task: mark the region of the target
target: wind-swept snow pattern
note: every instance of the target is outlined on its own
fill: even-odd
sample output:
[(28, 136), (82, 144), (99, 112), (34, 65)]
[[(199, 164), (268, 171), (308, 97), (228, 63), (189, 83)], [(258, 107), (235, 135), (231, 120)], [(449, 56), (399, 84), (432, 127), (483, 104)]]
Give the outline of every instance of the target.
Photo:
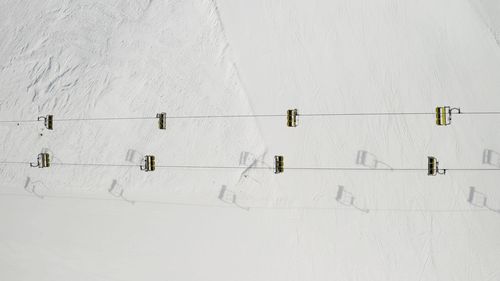
[(498, 16), (500, 13), (500, 2), (493, 0), (471, 0), (471, 4), (476, 8), (479, 15), (484, 23), (490, 31), (492, 36), (496, 41), (500, 48), (500, 19)]
[[(496, 15), (499, 6), (488, 0), (397, 1), (393, 0), (279, 1), (208, 0), (194, 1), (113, 0), (109, 1), (80, 0), (76, 1), (0, 1), (0, 122), (0, 131), (0, 280), (449, 280), (500, 280), (500, 189), (500, 130), (496, 130), (500, 115), (454, 114), (450, 126), (436, 126), (433, 113), (436, 107), (457, 106), (465, 112), (500, 112), (500, 53)], [(427, 156), (437, 157), (440, 168), (451, 168), (445, 175), (427, 176)], [(422, 112), (427, 114), (389, 115), (312, 115), (324, 113), (361, 113), (366, 112)], [(40, 155), (50, 155), (49, 166), (41, 169), (28, 166)], [(286, 127), (288, 109), (297, 109), (297, 126)], [(273, 174), (275, 155), (283, 156), (284, 173)], [(53, 130), (47, 129), (37, 117), (54, 115)], [(156, 114), (166, 112), (165, 129), (159, 129)], [(234, 116), (211, 118), (172, 118), (178, 116)], [(148, 160), (147, 172), (140, 169), (146, 155)], [(317, 169), (313, 167), (338, 167), (347, 169)]]

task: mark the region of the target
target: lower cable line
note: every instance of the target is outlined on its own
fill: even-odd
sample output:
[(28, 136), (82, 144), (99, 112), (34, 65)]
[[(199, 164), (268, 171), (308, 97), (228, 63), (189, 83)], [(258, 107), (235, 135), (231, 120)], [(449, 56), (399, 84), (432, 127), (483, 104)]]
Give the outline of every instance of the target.
[[(284, 170), (307, 171), (363, 171), (368, 172), (385, 171), (394, 172), (417, 171), (426, 171), (429, 169), (423, 168), (376, 168), (376, 169), (352, 167), (317, 167), (309, 166), (295, 167), (284, 167)], [(228, 169), (238, 169), (242, 170), (250, 168), (247, 166), (229, 166), (207, 165), (155, 165), (155, 168), (174, 169)], [(123, 164), (101, 163), (75, 163), (55, 162), (49, 164), (52, 166), (62, 166), (97, 167), (139, 167), (142, 165), (136, 164)], [(500, 168), (447, 168), (446, 171), (500, 171)], [(33, 163), (25, 161), (1, 161), (0, 165), (28, 165)], [(274, 167), (251, 167), (251, 169), (260, 170), (274, 170)]]

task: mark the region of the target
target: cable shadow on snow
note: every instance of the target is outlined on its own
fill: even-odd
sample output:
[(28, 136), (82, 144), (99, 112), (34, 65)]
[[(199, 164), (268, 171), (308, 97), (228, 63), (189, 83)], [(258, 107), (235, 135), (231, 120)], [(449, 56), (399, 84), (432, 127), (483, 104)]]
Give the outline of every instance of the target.
[[(437, 213), (450, 214), (454, 213), (458, 214), (463, 213), (478, 213), (491, 212), (491, 210), (482, 208), (474, 209), (426, 209), (382, 208), (378, 208), (376, 209), (369, 209), (370, 213)], [(184, 202), (165, 201), (153, 200), (137, 200), (133, 201), (138, 205), (142, 204), (185, 207), (210, 208), (219, 209), (225, 209), (234, 208), (234, 206), (227, 204), (204, 204)], [(320, 211), (330, 212), (333, 211), (337, 212), (344, 211), (354, 211), (359, 212), (360, 210), (353, 208), (323, 207), (301, 206), (274, 207), (270, 206), (250, 206), (245, 208), (256, 210), (281, 211), (299, 210)], [(52, 199), (73, 200), (111, 202), (123, 201), (122, 199), (114, 198), (95, 197), (73, 196), (52, 194), (44, 196), (45, 199)], [(9, 197), (20, 197), (33, 198), (33, 195), (16, 193), (0, 193), (0, 196)]]
[(282, 207), (242, 205), (238, 200), (238, 194), (231, 190), (226, 185), (222, 185), (216, 197), (225, 205), (215, 204), (204, 204), (184, 202), (174, 202), (154, 200), (131, 200), (123, 196), (124, 190), (115, 178), (107, 191), (114, 197), (112, 198), (96, 197), (76, 196), (49, 194), (45, 195), (39, 188), (48, 189), (42, 181), (34, 181), (28, 176), (25, 181), (23, 189), (30, 194), (12, 193), (0, 193), (0, 196), (7, 196), (24, 197), (44, 199), (54, 199), (85, 200), (92, 201), (124, 201), (132, 204), (146, 204), (191, 207), (214, 208), (232, 208), (236, 207), (246, 211), (255, 210), (301, 210), (324, 211), (360, 211), (364, 213), (378, 212), (399, 213), (454, 213), (477, 212), (489, 212), (500, 213), (500, 209), (492, 208), (488, 203), (488, 196), (484, 193), (479, 191), (474, 187), (469, 187), (469, 192), (467, 202), (476, 208), (468, 209), (420, 209), (388, 208), (369, 209), (365, 207), (361, 207), (357, 202), (356, 197), (343, 186), (339, 184), (335, 199), (338, 203), (349, 208), (325, 207), (303, 206), (290, 206)]

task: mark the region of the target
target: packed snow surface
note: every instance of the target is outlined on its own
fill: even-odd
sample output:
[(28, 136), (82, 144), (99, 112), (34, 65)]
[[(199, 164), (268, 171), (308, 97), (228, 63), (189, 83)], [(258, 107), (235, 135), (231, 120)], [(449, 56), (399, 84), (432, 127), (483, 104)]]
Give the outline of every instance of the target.
[[(436, 127), (433, 114), (385, 116), (300, 116), (300, 114), (375, 112), (433, 112), (436, 106), (452, 105), (467, 112), (500, 111), (500, 2), (493, 0), (330, 0), (313, 1), (299, 0), (166, 0), (50, 0), (44, 1), (0, 0), (0, 222), (0, 280), (103, 280), (281, 280), (285, 281), (304, 280), (427, 280), (500, 281), (500, 171), (452, 171), (432, 178), (424, 171), (389, 170), (401, 168), (427, 168), (427, 156), (436, 156), (443, 168), (500, 169), (500, 115), (454, 115), (451, 126)], [(287, 129), (285, 117), (207, 118), (167, 118), (167, 130), (158, 130), (155, 113), (166, 112), (168, 116), (191, 116), (283, 114), (293, 107), (299, 111), (299, 126)], [(139, 170), (143, 155), (155, 155), (159, 166), (224, 166), (220, 169), (158, 168), (153, 173)], [(41, 152), (50, 153), (54, 165), (44, 170), (27, 166)], [(24, 122), (53, 113), (55, 130), (47, 130), (41, 122)], [(285, 173), (273, 174), (274, 155), (284, 155)], [(285, 167), (349, 167), (357, 170), (289, 170)], [(93, 165), (56, 165), (60, 163)]]

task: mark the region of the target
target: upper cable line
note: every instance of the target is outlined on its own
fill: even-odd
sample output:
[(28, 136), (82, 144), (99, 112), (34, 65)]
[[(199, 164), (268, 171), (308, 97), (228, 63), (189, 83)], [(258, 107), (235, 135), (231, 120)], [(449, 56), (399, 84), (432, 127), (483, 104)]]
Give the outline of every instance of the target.
[(289, 110), (286, 114), (224, 114), (212, 115), (208, 114), (204, 115), (168, 115), (165, 113), (158, 113), (156, 117), (151, 116), (110, 117), (82, 118), (54, 118), (53, 115), (41, 116), (36, 119), (14, 120), (0, 120), (0, 123), (24, 123), (45, 121), (52, 116), (52, 122), (65, 122), (88, 121), (108, 121), (131, 120), (149, 120), (158, 119), (162, 115), (166, 119), (200, 119), (223, 118), (262, 118), (285, 117), (324, 117), (347, 116), (390, 116), (433, 115), (441, 115), (445, 119), (451, 116), (452, 113), (470, 115), (500, 115), (500, 111), (462, 111), (458, 108), (442, 107), (437, 107), (435, 112), (338, 112), (300, 113), (300, 115), (296, 109)]

